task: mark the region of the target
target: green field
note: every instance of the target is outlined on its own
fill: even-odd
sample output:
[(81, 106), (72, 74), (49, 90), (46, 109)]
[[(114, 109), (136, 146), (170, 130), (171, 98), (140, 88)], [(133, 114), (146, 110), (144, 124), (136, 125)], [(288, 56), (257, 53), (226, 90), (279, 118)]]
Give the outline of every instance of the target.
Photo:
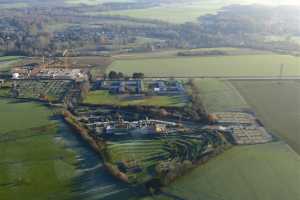
[(94, 5), (100, 4), (114, 2), (114, 3), (121, 2), (119, 3), (124, 2), (132, 2), (135, 0), (64, 0), (64, 2), (66, 2), (68, 4), (79, 4)]
[(13, 61), (18, 59), (21, 57), (15, 56), (4, 56), (0, 57), (0, 62), (11, 61)]
[[(273, 5), (288, 4), (299, 5), (299, 2), (295, 0), (288, 0), (282, 3), (280, 2), (275, 2), (272, 0), (242, 0), (244, 1), (238, 0), (228, 0), (224, 1), (216, 0), (210, 0), (208, 1), (183, 1), (176, 3), (162, 4), (158, 7), (154, 7), (142, 9), (134, 9), (119, 11), (112, 11), (103, 13), (99, 12), (98, 14), (119, 15), (145, 19), (152, 19), (166, 21), (172, 23), (183, 23), (188, 22), (195, 21), (201, 16), (208, 14), (212, 14), (216, 13), (221, 10), (224, 6), (228, 6), (234, 4), (241, 4), (245, 5), (252, 4), (260, 4)], [(92, 14), (97, 14), (96, 12)]]
[(21, 58), (17, 56), (1, 56), (0, 59), (0, 72), (3, 71), (8, 71), (6, 70), (10, 69), (11, 65), (13, 64)]
[(300, 62), (300, 58), (286, 55), (270, 55), (244, 55), (234, 56), (202, 57), (192, 57), (184, 58), (180, 57), (166, 58), (132, 59), (122, 59), (114, 61), (109, 67), (107, 71), (114, 70), (123, 72), (128, 75), (132, 74), (134, 72), (142, 72), (147, 76), (190, 76), (256, 76), (271, 75), (275, 76), (279, 75), (281, 63), (285, 65), (283, 75), (300, 75), (300, 71), (299, 66)]
[[(113, 15), (119, 15), (133, 17), (135, 18), (148, 19), (160, 20), (172, 23), (183, 23), (191, 21), (196, 21), (198, 17), (203, 15), (216, 13), (222, 6), (223, 4), (219, 5), (195, 3), (191, 4), (187, 3), (185, 4), (179, 4), (163, 5), (159, 7), (154, 7), (143, 9), (137, 9), (118, 11), (113, 11), (101, 13), (98, 14)], [(91, 13), (94, 14), (96, 13)]]
[(244, 99), (230, 82), (220, 80), (212, 79), (198, 80), (195, 80), (195, 82), (198, 86), (202, 102), (203, 102), (205, 108), (209, 113), (214, 112), (219, 112), (237, 110), (241, 110), (248, 109), (250, 108), (247, 103)]
[(0, 114), (1, 112), (0, 119), (1, 123), (0, 130), (1, 133), (15, 130), (19, 130), (28, 129), (32, 128), (46, 125), (50, 123), (49, 118), (50, 117), (52, 113), (50, 110), (39, 104), (29, 103), (18, 103), (14, 101), (12, 101), (4, 100), (0, 99)]
[(56, 123), (54, 124), (49, 119), (52, 114), (50, 110), (38, 104), (30, 103), (18, 103), (0, 99), (0, 119), (1, 123), (0, 130), (0, 155), (1, 159), (0, 166), (0, 196), (2, 200), (19, 199), (29, 200), (48, 199), (54, 198), (57, 199), (66, 199), (72, 197), (72, 191), (70, 186), (72, 178), (75, 174), (75, 157), (73, 153), (65, 149), (62, 144), (57, 143), (54, 139), (57, 132)]
[(184, 98), (180, 96), (151, 96), (140, 99), (123, 98), (119, 95), (115, 95), (111, 94), (107, 91), (91, 91), (88, 95), (84, 101), (84, 103), (88, 104), (97, 105), (106, 105), (127, 106), (131, 105), (148, 106), (173, 106), (177, 107), (184, 106), (186, 101), (182, 99)]
[(266, 126), (269, 130), (273, 132), (279, 136), (291, 146), (294, 150), (300, 154), (300, 137), (299, 133), (300, 127), (300, 82), (296, 81), (280, 81), (282, 82), (274, 81), (242, 81), (238, 82), (234, 81), (233, 83)]
[(185, 176), (180, 178), (164, 190), (170, 193), (178, 196), (183, 199), (196, 200), (202, 199), (213, 200), (280, 200), (284, 199), (299, 200), (300, 196), (299, 183), (300, 185), (300, 157), (285, 144), (281, 143), (272, 143), (268, 144), (251, 146), (236, 147), (215, 158), (215, 159), (197, 168)]
[(15, 3), (0, 3), (0, 10), (3, 9), (8, 9), (23, 8), (28, 7), (28, 4), (26, 3), (19, 2), (19, 3), (17, 2)]

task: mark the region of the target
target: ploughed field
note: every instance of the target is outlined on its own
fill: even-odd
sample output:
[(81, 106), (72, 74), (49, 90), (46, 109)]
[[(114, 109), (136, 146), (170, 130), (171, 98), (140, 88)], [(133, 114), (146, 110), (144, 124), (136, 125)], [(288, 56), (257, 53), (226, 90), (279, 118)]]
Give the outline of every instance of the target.
[(115, 60), (108, 68), (107, 71), (113, 70), (122, 72), (128, 75), (130, 75), (135, 72), (141, 72), (148, 76), (161, 77), (166, 76), (171, 77), (182, 76), (186, 77), (191, 76), (279, 76), (281, 64), (284, 64), (284, 68), (283, 75), (300, 75), (300, 71), (298, 67), (300, 62), (300, 58), (287, 55), (277, 55), (268, 54), (264, 55), (247, 55), (225, 56), (192, 57), (181, 57), (159, 58), (128, 59)]

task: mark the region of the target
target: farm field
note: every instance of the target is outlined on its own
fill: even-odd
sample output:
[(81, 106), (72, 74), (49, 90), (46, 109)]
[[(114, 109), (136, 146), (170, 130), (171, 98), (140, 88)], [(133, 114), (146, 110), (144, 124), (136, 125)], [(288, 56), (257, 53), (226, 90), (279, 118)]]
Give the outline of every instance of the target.
[(20, 60), (20, 57), (14, 56), (4, 56), (0, 57), (0, 72), (2, 71), (6, 71), (10, 69), (11, 65), (15, 63), (15, 62)]
[(160, 20), (172, 23), (176, 23), (195, 22), (201, 16), (208, 14), (212, 14), (216, 13), (221, 10), (224, 6), (228, 6), (234, 4), (244, 4), (244, 5), (257, 3), (269, 5), (278, 5), (286, 3), (298, 5), (300, 4), (295, 0), (288, 0), (283, 3), (275, 2), (271, 0), (257, 1), (259, 0), (247, 0), (243, 1), (239, 0), (232, 0), (222, 1), (218, 0), (202, 1), (201, 2), (191, 0), (193, 1), (189, 1), (167, 4), (161, 4), (161, 6), (142, 9), (134, 9), (118, 11), (103, 12), (98, 14), (115, 15), (120, 15), (138, 18), (147, 19), (151, 19)]
[(46, 199), (51, 197), (55, 193), (56, 197), (60, 199), (70, 198), (73, 194), (69, 186), (71, 177), (75, 175), (75, 169), (73, 165), (75, 161), (73, 153), (64, 149), (62, 145), (55, 144), (55, 138), (57, 131), (57, 127), (49, 119), (52, 114), (50, 110), (38, 104), (28, 103), (18, 103), (6, 100), (0, 100), (0, 118), (1, 122), (0, 131), (0, 154), (1, 158), (0, 173), (0, 193), (1, 199)]
[[(130, 53), (117, 55), (113, 55), (112, 58), (117, 60), (120, 59), (120, 60), (131, 59), (160, 58), (177, 58), (175, 57), (182, 58), (188, 58), (188, 56), (186, 57), (182, 56), (182, 57), (178, 56), (178, 53), (183, 52), (185, 52), (185, 50), (175, 49), (167, 49), (169, 50), (164, 50), (151, 52), (143, 53)], [(230, 56), (237, 55), (262, 55), (269, 54), (267, 55), (274, 54), (274, 53), (268, 51), (256, 50), (244, 48), (237, 48), (223, 47), (220, 47), (216, 48), (199, 48), (187, 50), (189, 52), (204, 52), (219, 51), (223, 52), (227, 55), (232, 55)], [(196, 56), (190, 56), (189, 58), (198, 57)], [(201, 56), (204, 57), (211, 57), (208, 55), (206, 56)]]
[(6, 3), (0, 3), (0, 10), (3, 9), (8, 9), (17, 8), (21, 8), (28, 7), (28, 4), (26, 3), (18, 2), (12, 3), (8, 3), (8, 2)]
[(248, 109), (250, 108), (246, 101), (229, 81), (212, 79), (208, 79), (202, 80), (199, 79), (195, 80), (196, 85), (197, 84), (203, 104), (208, 113), (215, 112), (220, 112), (238, 110), (243, 110)]
[(40, 104), (26, 102), (22, 102), (0, 99), (0, 154), (1, 158), (0, 167), (0, 199), (7, 200), (16, 199), (29, 200), (50, 199), (54, 198), (59, 199), (81, 199), (85, 200), (98, 199), (105, 199), (116, 200), (122, 197), (134, 197), (130, 190), (123, 184), (117, 181), (104, 170), (102, 161), (96, 153), (95, 153), (65, 125), (56, 120), (51, 120), (52, 111)]
[(69, 4), (79, 4), (94, 5), (105, 3), (109, 3), (107, 2), (111, 3), (112, 2), (117, 3), (121, 2), (119, 3), (126, 2), (133, 2), (136, 0), (65, 0), (63, 1)]
[(155, 96), (147, 97), (140, 99), (135, 99), (128, 97), (129, 98), (124, 98), (119, 95), (113, 95), (111, 94), (107, 91), (91, 91), (88, 95), (84, 101), (84, 103), (88, 104), (97, 105), (107, 105), (126, 106), (130, 105), (151, 106), (171, 106), (180, 107), (185, 105), (185, 100), (180, 96)]
[[(137, 18), (146, 19), (151, 19), (164, 21), (172, 23), (183, 23), (191, 21), (196, 21), (198, 17), (208, 14), (213, 14), (217, 12), (223, 5), (206, 4), (204, 5), (200, 3), (187, 3), (185, 4), (179, 4), (163, 5), (158, 7), (154, 7), (143, 9), (137, 9), (118, 11), (113, 11), (100, 13), (98, 14), (113, 15), (120, 15)], [(190, 13), (187, 16), (186, 12)]]
[(21, 57), (15, 56), (4, 56), (0, 57), (0, 62), (11, 61), (13, 61), (18, 59)]
[(158, 77), (163, 76), (236, 76), (273, 76), (279, 76), (281, 63), (285, 65), (285, 69), (282, 75), (300, 75), (300, 71), (298, 67), (300, 62), (300, 58), (287, 55), (241, 55), (239, 56), (229, 56), (195, 57), (187, 57), (160, 58), (138, 59), (122, 59), (114, 61), (108, 68), (107, 71), (115, 70), (116, 71), (120, 71), (128, 75), (132, 74), (134, 72), (143, 72), (147, 76), (154, 76)]
[(0, 62), (0, 72), (4, 72), (9, 70), (11, 67), (11, 66), (14, 62), (15, 61), (10, 61), (8, 62)]
[(300, 183), (300, 157), (284, 143), (278, 142), (261, 145), (236, 147), (219, 156), (207, 163), (195, 169), (185, 176), (180, 178), (172, 184), (164, 189), (167, 192), (176, 195), (183, 199), (196, 200), (201, 199), (218, 200), (222, 199), (227, 200), (276, 200), (287, 199), (300, 200), (300, 193), (298, 186)]
[[(21, 103), (16, 100), (17, 101), (12, 101), (0, 99), (0, 113), (1, 111), (0, 120), (1, 121), (0, 132), (2, 133), (15, 130), (19, 130), (28, 129), (41, 126), (45, 126), (49, 124), (49, 117), (50, 117), (52, 113), (50, 110), (39, 104), (29, 103)], [(17, 125), (16, 127), (16, 123), (17, 121)]]
[(300, 137), (299, 133), (300, 129), (300, 82), (294, 81), (281, 81), (280, 83), (277, 81), (232, 81), (233, 85), (236, 87), (266, 126), (268, 129), (285, 141), (297, 152), (300, 154)]

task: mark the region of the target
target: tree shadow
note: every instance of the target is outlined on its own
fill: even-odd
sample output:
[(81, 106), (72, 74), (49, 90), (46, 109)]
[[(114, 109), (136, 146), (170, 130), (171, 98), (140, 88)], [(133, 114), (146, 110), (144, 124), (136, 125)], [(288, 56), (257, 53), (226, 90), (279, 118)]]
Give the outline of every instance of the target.
[(73, 132), (68, 126), (64, 124), (60, 128), (59, 135), (64, 138), (66, 142), (65, 147), (71, 149), (76, 152), (77, 161), (75, 165), (77, 175), (74, 178), (73, 177), (69, 186), (72, 192), (72, 199), (89, 200), (110, 200), (129, 199), (138, 195), (135, 188), (118, 180), (109, 174), (103, 165), (103, 161), (99, 155), (95, 152), (92, 149), (80, 136)]

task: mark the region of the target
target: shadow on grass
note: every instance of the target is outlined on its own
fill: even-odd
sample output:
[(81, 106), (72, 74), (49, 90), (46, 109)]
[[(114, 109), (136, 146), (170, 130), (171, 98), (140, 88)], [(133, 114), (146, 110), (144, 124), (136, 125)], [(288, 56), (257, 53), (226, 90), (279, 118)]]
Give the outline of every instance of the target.
[(26, 99), (17, 99), (13, 98), (9, 100), (8, 103), (9, 104), (15, 104), (24, 103), (28, 103), (32, 102), (32, 100)]
[(70, 187), (72, 192), (72, 199), (89, 200), (116, 200), (123, 199), (125, 200), (137, 196), (135, 189), (111, 176), (106, 170), (103, 164), (101, 157), (91, 149), (89, 145), (84, 141), (66, 125), (62, 125), (60, 128), (59, 134), (64, 140), (66, 142), (65, 147), (71, 149), (75, 151), (77, 160), (75, 165), (77, 174), (71, 181)]

